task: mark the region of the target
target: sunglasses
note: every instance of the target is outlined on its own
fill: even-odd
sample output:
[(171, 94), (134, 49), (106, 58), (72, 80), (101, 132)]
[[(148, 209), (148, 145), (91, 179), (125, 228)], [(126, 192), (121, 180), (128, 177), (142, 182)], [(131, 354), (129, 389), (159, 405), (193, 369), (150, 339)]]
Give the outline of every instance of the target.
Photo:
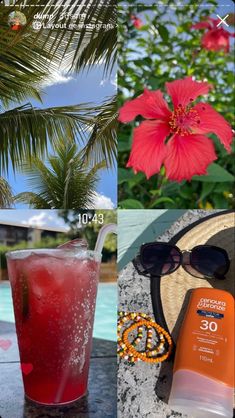
[(181, 264), (184, 270), (193, 276), (199, 278), (211, 278), (223, 280), (230, 266), (230, 261), (227, 252), (222, 248), (210, 245), (199, 245), (190, 250), (180, 250), (177, 246), (166, 243), (156, 242), (143, 244), (140, 249), (139, 263), (144, 271), (141, 272), (156, 276), (161, 276), (170, 274), (177, 270)]

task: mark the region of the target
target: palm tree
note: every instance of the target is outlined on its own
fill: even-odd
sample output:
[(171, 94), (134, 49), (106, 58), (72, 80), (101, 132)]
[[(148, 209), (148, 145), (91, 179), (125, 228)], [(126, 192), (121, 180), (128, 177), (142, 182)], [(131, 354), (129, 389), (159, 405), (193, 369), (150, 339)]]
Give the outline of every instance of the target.
[[(86, 157), (93, 155), (99, 150), (99, 161), (106, 160), (107, 165), (111, 165), (116, 157), (117, 146), (115, 134), (116, 126), (114, 120), (116, 109), (113, 100), (97, 108), (91, 107), (87, 115), (88, 105), (81, 105), (68, 108), (38, 109), (34, 108), (29, 104), (22, 106), (22, 102), (29, 101), (30, 96), (41, 101), (41, 83), (55, 70), (62, 64), (69, 71), (78, 71), (86, 67), (88, 69), (93, 65), (101, 62), (101, 58), (105, 63), (105, 72), (111, 72), (116, 59), (116, 17), (114, 0), (107, 0), (105, 5), (95, 0), (85, 0), (82, 7), (79, 0), (75, 0), (71, 7), (71, 12), (80, 11), (75, 20), (67, 15), (63, 6), (52, 8), (53, 0), (49, 0), (45, 6), (45, 0), (30, 0), (30, 7), (21, 10), (27, 14), (27, 24), (21, 31), (14, 33), (7, 25), (8, 14), (22, 4), (22, 0), (17, 0), (12, 7), (4, 7), (5, 1), (0, 2), (0, 48), (1, 54), (0, 71), (0, 170), (7, 170), (10, 156), (13, 167), (17, 166), (19, 160), (32, 154), (43, 157), (47, 147), (48, 138), (53, 144), (56, 137), (61, 137), (61, 132), (70, 130), (70, 135), (74, 141), (85, 136), (87, 127), (92, 130), (91, 141), (86, 150)], [(32, 28), (32, 22), (36, 13), (43, 14), (51, 13), (50, 24), (60, 23), (60, 29), (41, 30), (37, 31)], [(80, 24), (82, 14), (85, 14), (84, 24), (82, 28), (76, 25)], [(105, 110), (106, 129), (101, 128)], [(14, 108), (8, 108), (13, 101), (19, 105)], [(110, 27), (105, 30), (103, 25), (108, 23)], [(68, 27), (71, 23), (75, 26), (72, 29)], [(67, 29), (62, 29), (65, 22)]]
[(76, 209), (80, 207), (89, 209), (94, 206), (95, 190), (98, 179), (97, 171), (107, 166), (104, 161), (97, 164), (92, 167), (85, 163), (81, 157), (82, 152), (77, 150), (77, 145), (71, 142), (60, 141), (56, 146), (56, 155), (49, 156), (48, 161), (45, 165), (38, 157), (33, 157), (30, 167), (27, 162), (23, 168), (24, 172), (29, 173), (29, 182), (30, 188), (36, 192), (25, 192), (21, 193), (15, 197), (15, 201), (29, 204), (32, 208), (39, 209)]
[(10, 185), (7, 182), (4, 178), (0, 177), (0, 208), (2, 209), (11, 207), (14, 201), (14, 199)]

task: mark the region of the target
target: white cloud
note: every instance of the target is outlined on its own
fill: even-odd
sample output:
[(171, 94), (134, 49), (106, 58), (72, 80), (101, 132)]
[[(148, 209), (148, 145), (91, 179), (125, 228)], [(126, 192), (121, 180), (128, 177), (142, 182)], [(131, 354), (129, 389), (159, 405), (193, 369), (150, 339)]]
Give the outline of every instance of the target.
[[(50, 214), (45, 211), (41, 211), (41, 212), (30, 217), (26, 220), (22, 220), (21, 223), (28, 226), (35, 228), (51, 227), (56, 229), (57, 228), (61, 231), (66, 231), (70, 228), (66, 226), (62, 220), (63, 219), (58, 219), (56, 213)], [(47, 211), (50, 212), (52, 211)]]
[(106, 196), (101, 194), (95, 193), (94, 202), (94, 209), (114, 209), (114, 204), (110, 198)]
[(25, 224), (35, 227), (41, 227), (45, 225), (46, 225), (46, 214), (45, 212), (41, 212), (37, 215), (35, 215), (31, 216), (28, 220), (24, 220), (23, 219), (22, 224), (27, 225)]
[(48, 87), (54, 85), (67, 83), (73, 79), (73, 77), (68, 75), (62, 70), (57, 70), (59, 71), (55, 71), (40, 85), (43, 87)]

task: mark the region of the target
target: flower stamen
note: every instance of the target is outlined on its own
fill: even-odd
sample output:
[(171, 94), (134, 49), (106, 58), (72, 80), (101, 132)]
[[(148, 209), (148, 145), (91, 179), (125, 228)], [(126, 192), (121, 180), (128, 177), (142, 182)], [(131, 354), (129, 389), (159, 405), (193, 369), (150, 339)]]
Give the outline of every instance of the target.
[(178, 134), (182, 136), (186, 135), (191, 134), (193, 133), (193, 129), (194, 127), (199, 125), (200, 123), (200, 119), (198, 113), (195, 109), (188, 107), (190, 106), (184, 107), (179, 104), (177, 108), (172, 112), (169, 122), (171, 133)]

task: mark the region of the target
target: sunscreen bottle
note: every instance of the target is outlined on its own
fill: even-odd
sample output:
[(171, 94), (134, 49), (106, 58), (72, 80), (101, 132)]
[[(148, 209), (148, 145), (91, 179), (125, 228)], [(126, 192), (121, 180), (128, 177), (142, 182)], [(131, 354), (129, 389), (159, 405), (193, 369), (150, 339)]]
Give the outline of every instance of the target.
[(232, 295), (225, 291), (212, 288), (199, 288), (192, 291), (189, 304), (187, 310), (179, 335), (177, 343), (173, 374), (173, 379), (169, 402), (170, 407), (175, 410), (197, 418), (233, 417), (234, 373), (234, 299)]

